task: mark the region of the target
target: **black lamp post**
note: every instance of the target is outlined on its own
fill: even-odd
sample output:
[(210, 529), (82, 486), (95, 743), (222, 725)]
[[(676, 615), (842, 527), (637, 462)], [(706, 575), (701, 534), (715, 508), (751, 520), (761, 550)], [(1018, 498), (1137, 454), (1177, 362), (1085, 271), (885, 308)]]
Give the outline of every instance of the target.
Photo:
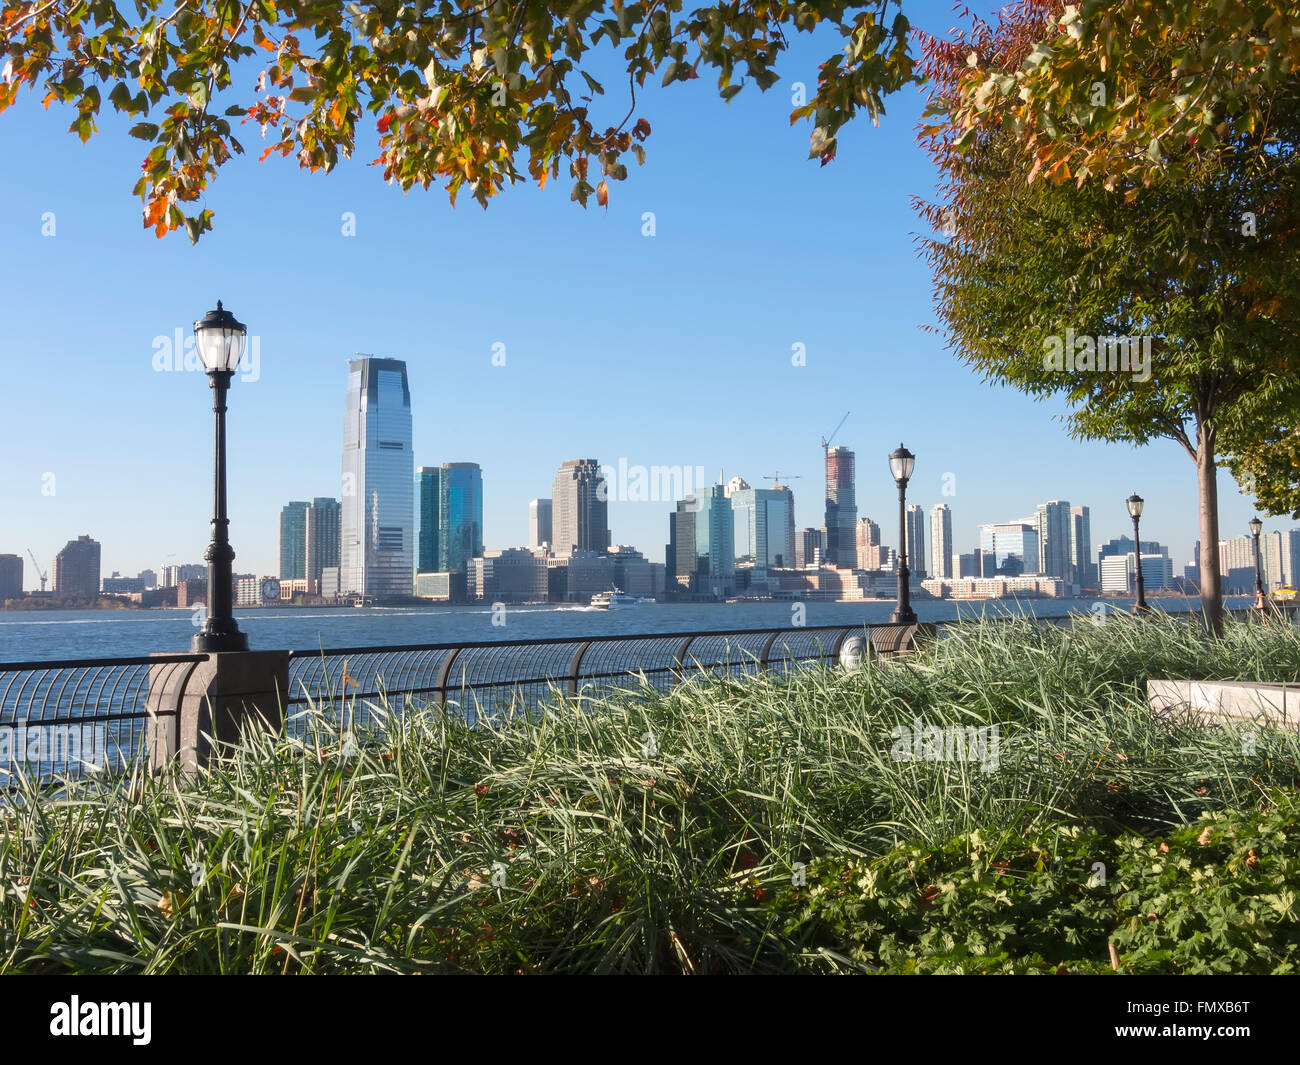
[(915, 456), (900, 443), (899, 448), (889, 455), (889, 461), (891, 472), (898, 486), (899, 494), (900, 549), (898, 555), (898, 606), (891, 616), (891, 623), (912, 624), (917, 623), (917, 616), (910, 606), (909, 571), (907, 563), (906, 514), (905, 498), (906, 486), (914, 468)]
[(1135, 611), (1146, 611), (1148, 607), (1145, 598), (1144, 577), (1142, 567), (1142, 554), (1139, 527), (1139, 523), (1145, 501), (1136, 492), (1126, 499), (1127, 508), (1133, 520), (1135, 547), (1137, 600), (1135, 606)]
[(1262, 529), (1262, 521), (1257, 517), (1253, 517), (1249, 524), (1253, 540), (1255, 577), (1255, 592), (1256, 600), (1253, 607), (1262, 611), (1265, 607), (1265, 599), (1262, 581), (1262, 574), (1260, 544), (1260, 537)]
[(216, 308), (194, 324), (196, 343), (213, 391), (214, 431), (214, 512), (212, 520), (212, 538), (204, 556), (208, 563), (208, 611), (202, 630), (192, 638), (194, 652), (227, 652), (248, 650), (247, 636), (239, 630), (232, 612), (233, 586), (232, 565), (235, 555), (228, 539), (225, 428), (226, 399), (229, 385), (244, 349), (247, 328), (218, 302)]

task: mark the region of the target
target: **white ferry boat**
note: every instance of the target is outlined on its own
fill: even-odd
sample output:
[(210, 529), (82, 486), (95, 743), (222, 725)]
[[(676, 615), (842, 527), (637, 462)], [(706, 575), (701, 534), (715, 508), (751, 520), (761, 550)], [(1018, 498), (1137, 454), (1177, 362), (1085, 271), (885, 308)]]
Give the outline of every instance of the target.
[(607, 591), (598, 593), (592, 596), (590, 604), (593, 608), (602, 609), (623, 609), (653, 602), (654, 600), (637, 597), (623, 592), (615, 587)]

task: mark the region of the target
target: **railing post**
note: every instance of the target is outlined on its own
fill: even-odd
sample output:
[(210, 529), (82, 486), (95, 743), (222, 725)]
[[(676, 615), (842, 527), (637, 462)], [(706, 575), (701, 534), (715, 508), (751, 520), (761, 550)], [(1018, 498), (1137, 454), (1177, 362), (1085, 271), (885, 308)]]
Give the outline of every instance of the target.
[(246, 731), (263, 730), (278, 734), (283, 727), (288, 695), (288, 651), (237, 651), (211, 653), (179, 676), (166, 662), (150, 667), (150, 691), (145, 704), (150, 716), (149, 739), (150, 764), (158, 768), (177, 758), (183, 771), (191, 774), (240, 741)]
[(580, 673), (581, 664), (586, 653), (594, 641), (588, 640), (581, 645), (576, 652), (570, 670), (567, 691), (569, 695), (576, 695), (578, 690), (578, 681)]
[(440, 668), (435, 681), (435, 694), (436, 704), (441, 708), (446, 705), (447, 687), (451, 669), (462, 649), (458, 647), (452, 650)]
[(690, 646), (697, 636), (692, 635), (685, 638), (678, 650), (674, 659), (674, 674), (678, 679), (678, 684), (684, 680), (684, 666), (686, 655)]
[(765, 673), (768, 671), (770, 652), (775, 642), (782, 630), (775, 630), (765, 643), (760, 653), (759, 662), (760, 673)]

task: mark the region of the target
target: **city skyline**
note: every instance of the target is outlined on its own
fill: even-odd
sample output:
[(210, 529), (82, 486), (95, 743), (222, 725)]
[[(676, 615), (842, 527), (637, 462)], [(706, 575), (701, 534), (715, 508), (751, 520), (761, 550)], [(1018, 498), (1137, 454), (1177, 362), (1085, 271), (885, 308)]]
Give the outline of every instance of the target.
[[(822, 437), (852, 408), (835, 441), (856, 454), (856, 506), (896, 542), (896, 496), (885, 458), (902, 439), (918, 458), (908, 501), (954, 508), (954, 551), (971, 550), (980, 524), (1004, 521), (1041, 501), (1062, 498), (1091, 505), (1094, 542), (1125, 528), (1124, 498), (1135, 489), (1148, 500), (1144, 524), (1183, 564), (1198, 534), (1194, 467), (1174, 443), (1137, 447), (1070, 440), (1057, 420), (1065, 405), (986, 385), (925, 327), (934, 323), (929, 269), (916, 258), (914, 239), (928, 230), (910, 205), (936, 178), (914, 135), (924, 102), (912, 88), (896, 95), (876, 129), (865, 123), (843, 131), (833, 167), (807, 163), (807, 129), (789, 126), (789, 82), (815, 83), (821, 53), (810, 41), (793, 41), (782, 89), (720, 101), (664, 91), (644, 94), (645, 115), (656, 131), (647, 164), (613, 187), (607, 210), (576, 211), (562, 189), (515, 188), (487, 211), (449, 208), (442, 194), (377, 189), (362, 159), (375, 150), (373, 131), (359, 130), (356, 157), (322, 181), (272, 163), (236, 160), (209, 195), (223, 222), (196, 247), (143, 230), (116, 187), (87, 186), (83, 175), (139, 167), (130, 138), (68, 138), (64, 116), (29, 107), (5, 114), (12, 151), (0, 180), (8, 221), (0, 281), (13, 305), (25, 308), (6, 334), (7, 392), (33, 400), (12, 406), (0, 451), (0, 552), (36, 555), (47, 572), (67, 538), (91, 530), (104, 546), (107, 569), (126, 573), (201, 557), (210, 518), (208, 390), (202, 374), (184, 369), (190, 325), (220, 298), (249, 326), (250, 373), (235, 375), (229, 406), (230, 526), (238, 571), (277, 572), (277, 514), (286, 501), (338, 495), (338, 380), (356, 351), (404, 359), (417, 404), (412, 443), (418, 460), (455, 454), (478, 462), (491, 479), (483, 517), (490, 546), (528, 543), (527, 500), (543, 497), (564, 457), (600, 454), (604, 463), (737, 470), (756, 486), (778, 470), (796, 494), (796, 529), (824, 524)], [(613, 537), (660, 559), (669, 504), (610, 501)], [(65, 296), (43, 280), (86, 260), (115, 262), (70, 312)], [(1243, 533), (1254, 509), (1226, 471), (1219, 471), (1221, 534)], [(295, 268), (262, 254), (267, 216), (276, 217), (279, 245), (294, 248)], [(629, 315), (627, 291), (653, 291), (666, 313)], [(870, 229), (870, 252), (846, 235), (845, 220)], [(545, 271), (503, 270), (502, 262), (531, 262), (544, 250)], [(97, 120), (106, 132), (129, 119), (107, 111)], [(344, 211), (355, 216), (354, 237), (341, 232)], [(948, 14), (917, 20), (941, 32)], [(735, 181), (734, 158), (746, 160), (746, 180)], [(27, 559), (24, 587), (40, 587)]]

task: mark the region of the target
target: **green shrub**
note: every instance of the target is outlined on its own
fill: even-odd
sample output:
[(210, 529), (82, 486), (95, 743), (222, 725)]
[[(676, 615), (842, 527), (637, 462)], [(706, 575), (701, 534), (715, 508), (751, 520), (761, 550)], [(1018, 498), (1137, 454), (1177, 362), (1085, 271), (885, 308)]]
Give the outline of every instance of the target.
[(772, 898), (772, 910), (796, 914), (785, 928), (810, 957), (819, 949), (826, 958), (845, 958), (866, 969), (899, 973), (1019, 973), (1110, 972), (1113, 944), (1120, 972), (1153, 974), (1294, 973), (1300, 961), (1300, 826), (1294, 794), (1278, 793), (1262, 811), (1206, 813), (1198, 823), (1155, 840), (1131, 833), (1110, 837), (1074, 826), (1041, 831), (1031, 839), (1002, 839), (994, 846), (977, 831), (935, 848), (904, 847), (874, 861), (839, 857), (814, 864), (805, 890), (789, 886)]

